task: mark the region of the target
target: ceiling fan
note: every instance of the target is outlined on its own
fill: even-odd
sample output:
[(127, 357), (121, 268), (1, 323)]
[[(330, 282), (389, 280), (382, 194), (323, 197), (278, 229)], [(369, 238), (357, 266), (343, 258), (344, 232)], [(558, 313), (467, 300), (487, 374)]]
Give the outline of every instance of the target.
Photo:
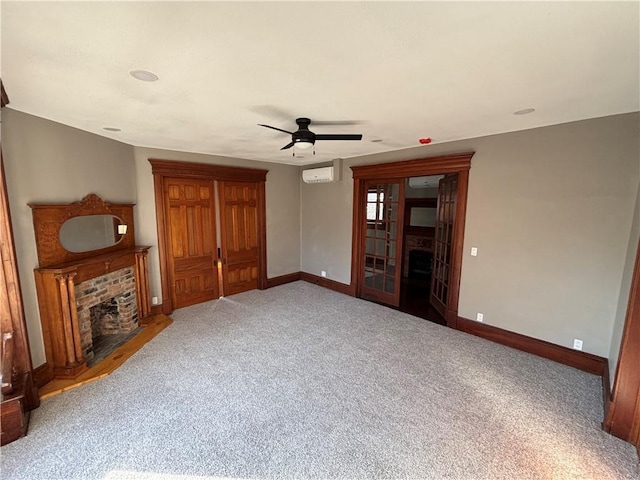
[(258, 125), (285, 133), (290, 134), (291, 136), (291, 142), (280, 149), (283, 150), (288, 149), (294, 146), (304, 149), (310, 148), (314, 145), (316, 141), (325, 140), (354, 140), (358, 141), (362, 139), (362, 134), (316, 134), (309, 130), (309, 125), (313, 122), (308, 118), (302, 117), (296, 119), (296, 123), (299, 127), (297, 131), (293, 132), (288, 131), (275, 127), (263, 124), (258, 124)]

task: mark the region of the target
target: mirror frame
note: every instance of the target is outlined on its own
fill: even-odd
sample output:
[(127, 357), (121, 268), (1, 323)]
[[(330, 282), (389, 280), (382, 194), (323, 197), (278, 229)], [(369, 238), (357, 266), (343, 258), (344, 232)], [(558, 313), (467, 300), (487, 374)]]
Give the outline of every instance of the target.
[[(103, 201), (97, 194), (89, 194), (80, 201), (66, 204), (49, 204), (29, 203), (28, 205), (32, 210), (38, 258), (40, 268), (59, 266), (99, 255), (135, 248), (135, 237), (133, 208), (134, 204), (115, 204)], [(128, 228), (121, 241), (112, 246), (86, 252), (70, 252), (61, 245), (59, 238), (59, 233), (63, 223), (74, 217), (103, 214), (112, 215), (119, 218)]]

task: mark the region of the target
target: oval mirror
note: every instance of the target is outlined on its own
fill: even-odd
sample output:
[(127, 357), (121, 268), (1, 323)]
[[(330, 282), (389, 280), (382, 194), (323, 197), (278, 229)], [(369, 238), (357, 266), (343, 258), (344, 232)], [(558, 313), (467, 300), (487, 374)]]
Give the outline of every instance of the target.
[(122, 223), (120, 219), (112, 215), (89, 215), (70, 218), (60, 227), (59, 237), (60, 243), (67, 251), (77, 253), (92, 251), (112, 246), (116, 244), (124, 237), (118, 233), (119, 229), (118, 226)]

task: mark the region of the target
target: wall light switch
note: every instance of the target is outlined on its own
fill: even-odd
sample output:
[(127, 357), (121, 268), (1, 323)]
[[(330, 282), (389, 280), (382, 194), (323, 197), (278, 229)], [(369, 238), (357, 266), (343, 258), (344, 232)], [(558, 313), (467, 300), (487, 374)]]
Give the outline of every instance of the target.
[(471, 250), (471, 256), (477, 256), (478, 252), (478, 248), (476, 247), (472, 247)]

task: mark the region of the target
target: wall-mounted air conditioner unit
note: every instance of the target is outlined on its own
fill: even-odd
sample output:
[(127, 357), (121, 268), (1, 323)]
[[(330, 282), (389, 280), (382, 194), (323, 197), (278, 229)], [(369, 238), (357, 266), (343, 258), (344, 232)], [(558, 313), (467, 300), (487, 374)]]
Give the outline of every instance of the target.
[(334, 178), (334, 170), (333, 166), (329, 167), (326, 167), (310, 169), (302, 171), (302, 178), (305, 183), (325, 183), (332, 182)]
[(439, 180), (445, 176), (443, 175), (431, 175), (433, 176), (410, 177), (408, 183), (411, 188), (419, 189), (434, 188), (438, 188)]

